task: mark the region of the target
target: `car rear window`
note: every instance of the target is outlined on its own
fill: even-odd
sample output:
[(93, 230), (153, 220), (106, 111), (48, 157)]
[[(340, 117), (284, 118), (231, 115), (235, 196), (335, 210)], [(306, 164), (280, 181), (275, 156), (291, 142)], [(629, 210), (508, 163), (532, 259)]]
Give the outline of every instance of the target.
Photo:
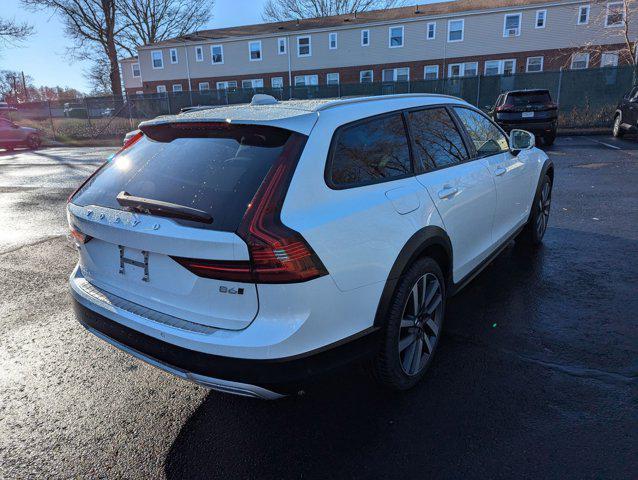
[(336, 132), (329, 170), (328, 180), (334, 188), (347, 188), (382, 182), (404, 177), (412, 173), (412, 168), (408, 143), (404, 122), (401, 113), (365, 120), (359, 123), (343, 127)]
[(511, 104), (516, 107), (522, 107), (532, 105), (545, 105), (551, 103), (551, 98), (549, 92), (517, 92), (508, 94), (507, 103)]
[(125, 210), (116, 200), (117, 195), (124, 191), (133, 196), (173, 203), (205, 211), (213, 217), (213, 223), (209, 225), (180, 220), (180, 222), (199, 227), (225, 231), (236, 231), (249, 204), (272, 166), (294, 134), (286, 130), (262, 126), (237, 126), (221, 125), (217, 128), (176, 131), (169, 129), (168, 135), (160, 131), (152, 137), (164, 140), (157, 141), (144, 136), (130, 148), (113, 158), (74, 195), (72, 203), (82, 206), (95, 205), (121, 210)]

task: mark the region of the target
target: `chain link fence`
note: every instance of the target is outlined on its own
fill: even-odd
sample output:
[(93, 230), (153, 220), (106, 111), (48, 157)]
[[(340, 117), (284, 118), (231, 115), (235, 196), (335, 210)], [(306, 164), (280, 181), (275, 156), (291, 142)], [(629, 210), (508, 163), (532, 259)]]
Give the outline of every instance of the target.
[(119, 143), (127, 132), (136, 128), (140, 122), (157, 116), (178, 113), (184, 108), (194, 106), (211, 106), (248, 103), (256, 93), (269, 94), (281, 100), (386, 95), (408, 93), (436, 93), (459, 97), (484, 110), (491, 108), (499, 94), (510, 90), (548, 88), (559, 107), (559, 126), (560, 130), (610, 128), (614, 111), (623, 94), (633, 86), (636, 80), (634, 68), (630, 66), (554, 72), (527, 73), (503, 76), (483, 76), (402, 82), (365, 83), (318, 86), (300, 86), (276, 89), (267, 88), (196, 91), (135, 95), (127, 98), (105, 97), (89, 97), (71, 100), (15, 104), (17, 110), (8, 114), (17, 124), (38, 128), (46, 140), (72, 144), (94, 144), (108, 142)]

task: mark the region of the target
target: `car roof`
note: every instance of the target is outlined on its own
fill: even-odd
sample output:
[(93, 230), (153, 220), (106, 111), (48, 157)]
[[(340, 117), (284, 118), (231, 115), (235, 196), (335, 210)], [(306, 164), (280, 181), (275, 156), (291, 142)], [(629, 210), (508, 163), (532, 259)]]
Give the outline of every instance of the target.
[(507, 94), (528, 93), (549, 93), (549, 89), (521, 89), (519, 90), (512, 90), (505, 93)]
[[(195, 107), (191, 110), (175, 115), (162, 116), (141, 123), (140, 128), (171, 123), (206, 122), (223, 122), (228, 123), (265, 125), (283, 128), (309, 135), (321, 112), (353, 105), (373, 104), (377, 107), (381, 106), (390, 111), (405, 107), (405, 100), (414, 99), (414, 106), (445, 103), (468, 104), (459, 98), (444, 95), (430, 94), (401, 94), (392, 95), (360, 97), (278, 101), (272, 97), (264, 95), (255, 96), (251, 104), (225, 105), (226, 106)], [(361, 118), (366, 118), (365, 109), (362, 109)]]

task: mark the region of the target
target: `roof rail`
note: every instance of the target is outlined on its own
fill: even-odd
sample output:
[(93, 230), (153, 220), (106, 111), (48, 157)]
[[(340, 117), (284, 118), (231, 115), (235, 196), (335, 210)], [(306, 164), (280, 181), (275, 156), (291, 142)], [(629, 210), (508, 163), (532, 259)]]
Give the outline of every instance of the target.
[(444, 98), (463, 101), (462, 99), (453, 96), (441, 94), (415, 93), (408, 94), (398, 94), (361, 97), (355, 97), (344, 99), (340, 99), (320, 105), (314, 111), (322, 111), (343, 105), (389, 100), (399, 98), (430, 98), (434, 97), (439, 98)]

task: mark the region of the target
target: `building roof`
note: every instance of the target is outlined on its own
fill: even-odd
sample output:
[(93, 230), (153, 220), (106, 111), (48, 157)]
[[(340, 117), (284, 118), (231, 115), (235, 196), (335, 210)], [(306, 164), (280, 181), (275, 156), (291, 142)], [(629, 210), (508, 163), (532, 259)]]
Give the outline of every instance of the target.
[(328, 28), (345, 27), (352, 25), (363, 25), (376, 22), (409, 19), (416, 19), (424, 17), (453, 14), (502, 8), (513, 8), (546, 3), (548, 1), (536, 0), (457, 0), (423, 5), (415, 5), (384, 10), (377, 10), (350, 14), (271, 23), (267, 23), (199, 31), (153, 44), (154, 45), (164, 45), (187, 42), (195, 42), (273, 34), (285, 35), (286, 33)]

